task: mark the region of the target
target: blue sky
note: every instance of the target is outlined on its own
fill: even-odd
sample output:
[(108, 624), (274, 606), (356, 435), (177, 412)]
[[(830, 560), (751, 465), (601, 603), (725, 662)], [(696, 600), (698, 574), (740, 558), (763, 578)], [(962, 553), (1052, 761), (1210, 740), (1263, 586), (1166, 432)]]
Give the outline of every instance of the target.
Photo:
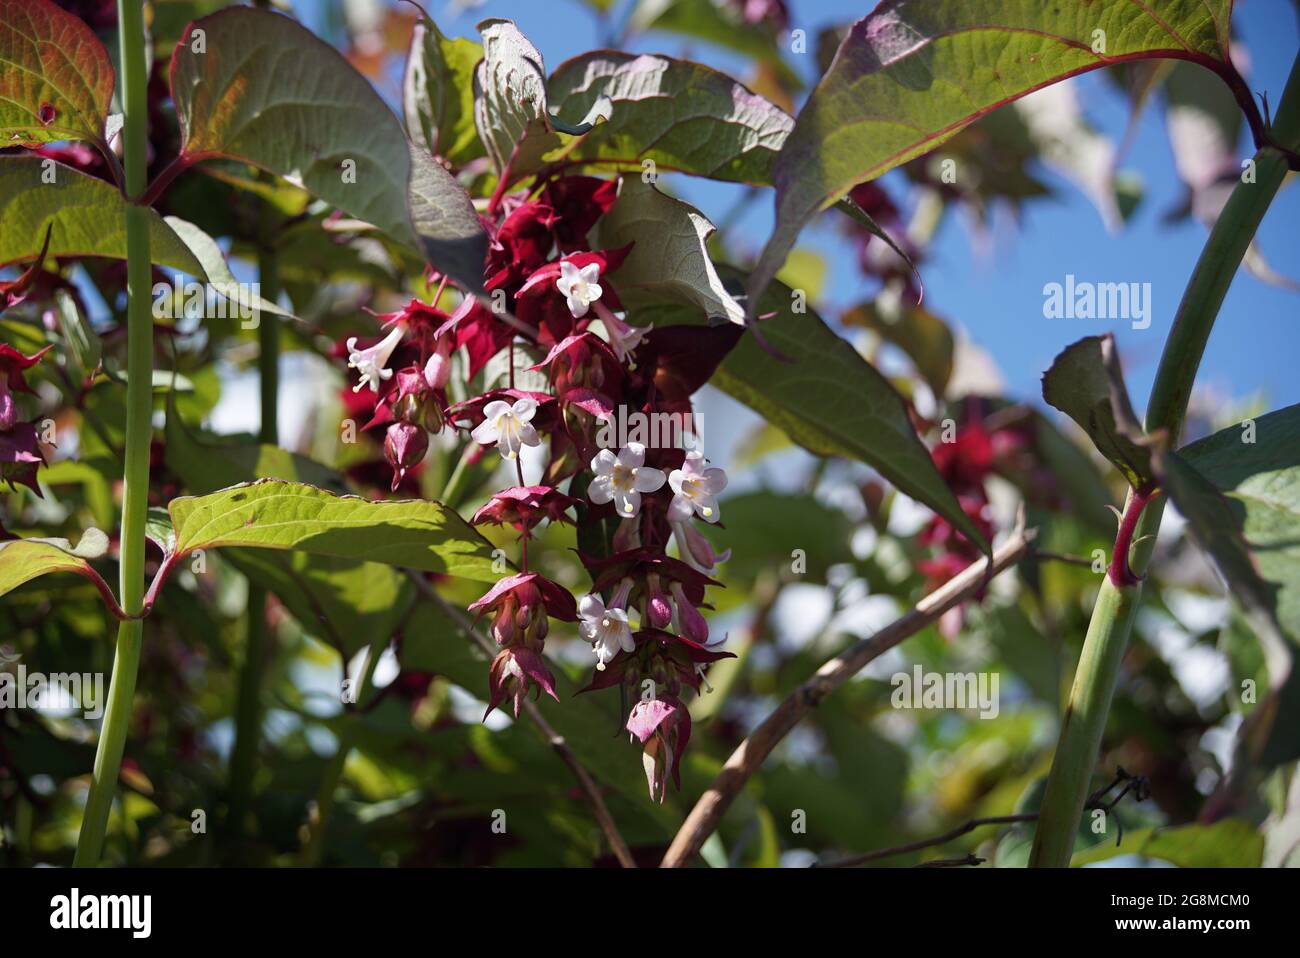
[[(1085, 335), (1113, 329), (1119, 339), (1135, 404), (1143, 407), (1177, 303), (1206, 237), (1203, 228), (1190, 220), (1172, 227), (1160, 222), (1163, 213), (1180, 202), (1183, 189), (1175, 173), (1160, 108), (1147, 109), (1123, 166), (1138, 173), (1145, 189), (1141, 207), (1121, 232), (1109, 234), (1093, 205), (1074, 185), (1047, 170), (1037, 173), (1057, 190), (1057, 197), (1028, 206), (1018, 226), (1007, 216), (995, 221), (991, 247), (977, 254), (961, 217), (947, 218), (924, 269), (928, 307), (962, 329), (997, 362), (1011, 394), (1037, 399), (1039, 378), (1060, 348)], [(1197, 383), (1231, 398), (1262, 391), (1270, 408), (1300, 402), (1300, 380), (1294, 373), (1300, 334), (1300, 302), (1296, 295), (1240, 273), (1228, 295)], [(551, 68), (570, 56), (601, 45), (598, 22), (578, 0), (490, 0), (467, 12), (432, 0), (428, 9), (447, 34), (475, 37), (474, 23), (486, 16), (512, 17), (537, 46)], [(1085, 281), (1152, 283), (1153, 322), (1148, 330), (1132, 330), (1127, 322), (1043, 318), (1043, 285), (1063, 281), (1068, 272)], [(1249, 83), (1277, 103), (1298, 44), (1296, 11), (1289, 0), (1244, 0), (1235, 22), (1250, 52)], [(873, 287), (856, 273), (849, 247), (834, 229), (811, 227), (801, 243), (822, 252), (831, 263), (825, 314), (863, 299)], [(1300, 215), (1300, 190), (1284, 188), (1261, 228), (1258, 240), (1275, 271), (1300, 278), (1294, 223)], [(1129, 113), (1119, 94), (1097, 74), (1079, 79), (1079, 98), (1090, 121), (1117, 141), (1123, 134)], [(638, 37), (633, 49), (689, 56), (743, 78), (744, 64), (726, 51), (668, 33)], [(860, 17), (874, 5), (862, 0), (790, 0), (794, 24), (814, 38), (821, 27)], [(717, 220), (738, 196), (736, 187), (677, 178), (669, 185)], [(772, 194), (764, 192), (742, 216), (739, 232), (756, 246), (772, 227)], [(316, 30), (330, 19), (325, 0), (298, 0), (299, 11)], [(790, 58), (798, 72), (811, 78), (817, 69), (811, 53)], [(1253, 151), (1244, 138), (1238, 150), (1243, 159)]]

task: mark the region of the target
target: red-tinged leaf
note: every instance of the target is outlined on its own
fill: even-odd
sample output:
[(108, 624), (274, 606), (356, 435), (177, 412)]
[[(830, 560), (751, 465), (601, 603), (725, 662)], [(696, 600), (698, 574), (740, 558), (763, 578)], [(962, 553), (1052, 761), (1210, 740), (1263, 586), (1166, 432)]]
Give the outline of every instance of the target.
[(114, 71), (107, 52), (90, 28), (83, 21), (47, 0), (0, 0), (0, 145), (33, 144), (65, 140), (102, 141), (114, 88)]
[(407, 209), (407, 192), (411, 166), (406, 139), (396, 115), (340, 53), (288, 16), (237, 6), (194, 21), (184, 31), (171, 60), (171, 88), (182, 133), (183, 163), (218, 156), (241, 160), (281, 176), (357, 218), (373, 224), (398, 241), (415, 246)]
[(1227, 55), (1231, 0), (1169, 0), (1158, 5), (1121, 0), (1059, 0), (1050, 4), (999, 0), (887, 0), (854, 25), (802, 111), (773, 168), (778, 223), (751, 277), (751, 304), (778, 271), (804, 224), (855, 186), (935, 148), (977, 118), (1006, 103), (1064, 78), (1112, 64), (1144, 58), (1182, 58), (1234, 77)]

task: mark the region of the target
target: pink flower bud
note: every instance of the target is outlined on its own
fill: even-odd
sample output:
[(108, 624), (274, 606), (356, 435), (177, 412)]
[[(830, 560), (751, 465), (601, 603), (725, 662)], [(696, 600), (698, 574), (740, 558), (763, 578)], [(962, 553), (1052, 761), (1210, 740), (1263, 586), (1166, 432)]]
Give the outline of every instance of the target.
[(652, 574), (648, 577), (647, 588), (647, 598), (645, 614), (649, 626), (656, 629), (664, 629), (671, 623), (673, 612), (673, 607), (669, 598), (661, 589), (658, 576)]
[(731, 555), (730, 549), (720, 554), (716, 553), (708, 539), (700, 533), (687, 521), (673, 521), (671, 525), (682, 559), (693, 567), (707, 575), (713, 575), (717, 563), (727, 561)]
[(386, 434), (384, 449), (385, 458), (395, 471), (391, 488), (396, 489), (408, 470), (422, 462), (428, 448), (428, 435), (422, 428), (406, 422), (399, 421), (390, 425)]
[(450, 356), (452, 343), (450, 337), (445, 337), (438, 342), (435, 353), (430, 357), (424, 368), (424, 378), (430, 389), (439, 390), (445, 388), (450, 378), (451, 368)]
[(676, 606), (676, 628), (679, 633), (699, 645), (708, 644), (709, 632), (707, 622), (703, 616), (690, 602), (686, 596), (680, 583), (674, 582), (670, 587)]

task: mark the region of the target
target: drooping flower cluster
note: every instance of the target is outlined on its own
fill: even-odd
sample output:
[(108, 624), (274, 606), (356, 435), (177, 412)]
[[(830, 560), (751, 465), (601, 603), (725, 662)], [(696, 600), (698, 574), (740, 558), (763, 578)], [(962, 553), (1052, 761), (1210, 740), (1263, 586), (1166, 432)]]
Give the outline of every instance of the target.
[[(593, 648), (595, 675), (587, 690), (624, 685), (635, 703), (624, 725), (643, 750), (650, 794), (661, 801), (690, 737), (690, 717), (682, 700), (683, 686), (699, 691), (707, 664), (730, 655), (711, 646), (708, 623), (701, 611), (718, 562), (725, 561), (699, 527), (718, 523), (726, 474), (707, 462), (699, 443), (690, 399), (739, 337), (739, 328), (673, 326), (656, 329), (632, 323), (618, 295), (618, 271), (632, 247), (592, 251), (587, 237), (616, 200), (617, 183), (593, 177), (569, 176), (547, 180), (538, 191), (505, 196), (483, 221), (491, 239), (484, 272), (485, 300), (466, 295), (450, 315), (414, 300), (398, 313), (382, 316), (383, 336), (350, 339), (336, 352), (358, 376), (348, 401), (349, 412), (369, 411), (368, 428), (386, 425), (385, 451), (396, 490), (425, 457), (429, 434), (450, 423), (469, 440), (467, 461), (496, 453), (518, 482), (496, 493), (473, 516), (472, 523), (513, 527), (520, 535), (520, 572), (504, 578), (472, 605), (500, 649), (489, 670), (489, 712), (510, 699), (517, 714), (527, 694), (556, 696), (554, 677), (542, 658), (551, 620), (577, 623), (577, 634)], [(567, 589), (529, 569), (528, 542), (542, 521), (574, 523), (592, 587), (578, 603)], [(505, 354), (507, 381), (449, 406), (446, 391), (455, 355), (464, 359), (456, 368), (471, 389), (489, 363)], [(515, 388), (525, 361), (534, 387), (539, 373), (547, 383), (545, 390)], [(540, 479), (525, 482), (525, 462), (541, 464)], [(657, 432), (636, 429), (658, 418), (672, 425)], [(543, 358), (523, 361), (527, 348)]]
[(27, 486), (38, 496), (42, 495), (36, 480), (37, 470), (46, 463), (39, 444), (39, 433), (36, 423), (22, 420), (14, 397), (15, 392), (33, 393), (25, 378), (25, 372), (38, 363), (51, 347), (47, 346), (30, 356), (23, 354), (7, 344), (0, 342), (0, 479), (13, 489), (17, 485)]
[[(1027, 502), (1058, 510), (1065, 506), (1051, 472), (1043, 466), (1033, 419), (1024, 414), (1013, 417), (993, 414), (987, 401), (973, 395), (964, 400), (962, 418), (950, 441), (940, 441), (932, 451), (932, 458), (940, 475), (957, 496), (959, 504), (984, 535), (991, 540), (994, 530), (990, 513), (989, 480), (997, 475), (1019, 486)], [(939, 587), (981, 557), (980, 549), (941, 516), (935, 515), (921, 531), (918, 542), (934, 550), (932, 557), (917, 562), (917, 569), (925, 576), (927, 591)], [(964, 620), (962, 609), (956, 606), (940, 622), (941, 632), (949, 638), (956, 634)]]

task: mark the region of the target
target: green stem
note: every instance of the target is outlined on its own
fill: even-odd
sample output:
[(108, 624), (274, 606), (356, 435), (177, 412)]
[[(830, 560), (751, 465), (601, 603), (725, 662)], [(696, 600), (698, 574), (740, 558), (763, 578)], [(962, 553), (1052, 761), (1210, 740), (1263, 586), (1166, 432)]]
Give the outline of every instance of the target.
[[(145, 525), (147, 517), (152, 404), (152, 366), (151, 263), (148, 209), (131, 202), (125, 212), (128, 294), (128, 374), (122, 521), (120, 540), (120, 605), (129, 615), (141, 612), (144, 593)], [(101, 726), (92, 780), (74, 861), (76, 866), (93, 866), (99, 862), (130, 720), (143, 633), (141, 620), (120, 622), (108, 701)], [(118, 0), (118, 10), (122, 87), (125, 187), (129, 198), (138, 198), (145, 188), (147, 127), (145, 43), (142, 1)]]
[[(1084, 643), (1047, 784), (1029, 865), (1036, 867), (1064, 867), (1068, 866), (1122, 661), (1141, 593), (1141, 584), (1116, 584), (1109, 575), (1102, 585)], [(1288, 161), (1280, 151), (1266, 146), (1254, 155), (1255, 182), (1239, 182), (1213, 227), (1188, 284), (1165, 345), (1147, 409), (1146, 431), (1166, 431), (1170, 445), (1176, 447), (1199, 364), (1222, 302), (1259, 225), (1286, 174)], [(1274, 141), (1290, 147), (1300, 146), (1300, 59), (1295, 59), (1272, 129)], [(1137, 523), (1137, 538), (1149, 537), (1134, 547), (1128, 564), (1141, 575), (1150, 561), (1163, 510), (1162, 497), (1143, 509)], [(1128, 515), (1142, 503), (1131, 492), (1124, 512)]]
[[(250, 580), (248, 589), (245, 655), (240, 674), (234, 740), (229, 767), (229, 783), (230, 801), (227, 821), (231, 832), (236, 835), (242, 834), (250, 802), (262, 721), (261, 698), (267, 646), (266, 589)], [(278, 385), (279, 379), (280, 327), (273, 315), (260, 315), (259, 320), (259, 376), (261, 407), (260, 442), (273, 445), (278, 444)], [(271, 302), (278, 300), (280, 292), (277, 256), (264, 224), (258, 261), (260, 296)]]
[[(319, 866), (324, 850), (324, 837), (335, 801), (335, 795), (349, 756), (352, 751), (356, 725), (361, 719), (360, 715), (355, 715), (339, 732), (337, 749), (326, 768), (318, 788), (313, 819), (309, 824), (309, 838), (302, 851), (301, 864), (305, 866)], [(354, 700), (359, 710), (363, 704), (370, 688), (375, 668), (386, 646), (380, 644), (370, 645), (366, 664)]]

